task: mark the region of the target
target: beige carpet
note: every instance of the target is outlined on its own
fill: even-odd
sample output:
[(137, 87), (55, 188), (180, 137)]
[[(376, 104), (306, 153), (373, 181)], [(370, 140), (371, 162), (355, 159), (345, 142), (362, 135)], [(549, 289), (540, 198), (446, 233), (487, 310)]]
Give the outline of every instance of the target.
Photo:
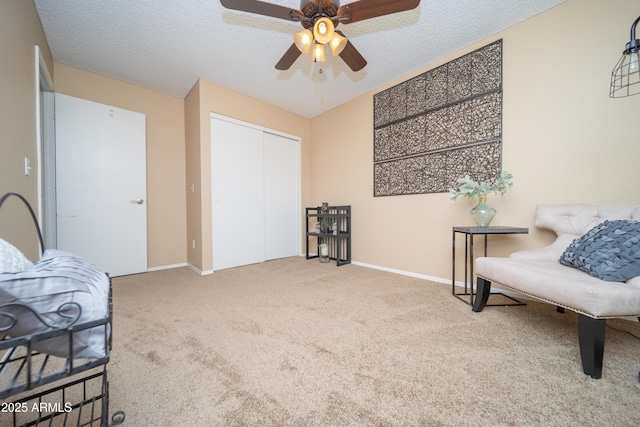
[[(185, 268), (114, 278), (114, 346), (109, 371), (111, 399), (110, 411), (125, 410), (125, 426), (462, 426), (466, 425), (563, 426), (640, 426), (640, 340), (608, 327), (602, 380), (594, 380), (582, 374), (577, 339), (577, 317), (574, 313), (558, 314), (553, 306), (531, 302), (525, 307), (488, 307), (481, 313), (472, 313), (469, 306), (451, 296), (449, 286), (351, 265), (340, 267), (296, 257), (217, 272), (204, 278)], [(640, 336), (640, 324), (615, 319), (607, 324)]]

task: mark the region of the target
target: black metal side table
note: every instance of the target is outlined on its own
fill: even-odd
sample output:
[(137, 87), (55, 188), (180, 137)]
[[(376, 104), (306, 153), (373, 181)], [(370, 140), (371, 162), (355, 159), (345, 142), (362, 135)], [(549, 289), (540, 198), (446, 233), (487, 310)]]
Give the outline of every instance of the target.
[[(528, 228), (504, 226), (474, 227), (472, 226), (453, 226), (452, 241), (452, 295), (469, 305), (473, 306), (475, 296), (473, 283), (474, 275), (474, 235), (484, 235), (484, 256), (487, 257), (487, 247), (488, 235), (493, 234), (528, 234)], [(456, 250), (455, 252), (456, 233), (460, 233), (465, 234), (465, 253), (464, 284), (464, 292), (456, 292), (455, 275), (456, 268), (455, 259)], [(490, 295), (498, 294), (503, 296), (514, 302), (513, 303), (495, 304), (486, 304), (497, 306), (526, 305), (511, 296), (498, 292)], [(468, 301), (465, 297), (469, 297)]]

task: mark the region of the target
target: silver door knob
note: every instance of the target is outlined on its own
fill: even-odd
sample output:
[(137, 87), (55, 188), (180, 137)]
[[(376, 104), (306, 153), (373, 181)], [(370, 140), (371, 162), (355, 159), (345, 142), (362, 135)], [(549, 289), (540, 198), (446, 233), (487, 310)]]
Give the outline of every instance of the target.
[(139, 204), (143, 204), (144, 200), (142, 199), (138, 199), (136, 200), (130, 200), (130, 203)]

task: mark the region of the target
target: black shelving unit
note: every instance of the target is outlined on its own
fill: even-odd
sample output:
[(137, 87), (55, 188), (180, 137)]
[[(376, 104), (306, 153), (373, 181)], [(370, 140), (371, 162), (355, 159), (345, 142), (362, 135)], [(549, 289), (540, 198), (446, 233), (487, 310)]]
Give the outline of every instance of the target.
[[(339, 266), (351, 263), (351, 205), (346, 206), (329, 206), (324, 212), (322, 207), (306, 207), (306, 259), (319, 258), (319, 245), (327, 242), (329, 250), (329, 258), (336, 261), (337, 266)], [(332, 226), (330, 230), (321, 230), (316, 228), (316, 224), (319, 224), (323, 218), (328, 218), (332, 221)], [(316, 255), (310, 255), (310, 241), (315, 241), (316, 251)]]

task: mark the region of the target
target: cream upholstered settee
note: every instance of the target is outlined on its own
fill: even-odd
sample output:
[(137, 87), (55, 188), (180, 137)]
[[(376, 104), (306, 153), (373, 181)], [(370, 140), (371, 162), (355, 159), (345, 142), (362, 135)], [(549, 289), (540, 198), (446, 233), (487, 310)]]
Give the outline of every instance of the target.
[[(605, 318), (640, 316), (640, 276), (621, 281), (606, 281), (591, 275), (581, 269), (561, 264), (558, 259), (565, 256), (569, 247), (579, 243), (578, 238), (594, 235), (593, 231), (618, 220), (640, 221), (640, 205), (620, 204), (575, 204), (571, 205), (537, 205), (535, 221), (536, 227), (552, 230), (557, 234), (557, 239), (547, 247), (516, 252), (507, 258), (481, 257), (476, 259), (474, 264), (477, 275), (477, 296), (473, 306), (473, 312), (479, 312), (486, 306), (492, 282), (499, 283), (504, 288), (514, 290), (535, 299), (556, 305), (561, 312), (568, 309), (578, 313), (578, 330), (580, 351), (584, 373), (594, 378), (601, 378), (605, 336)], [(640, 255), (636, 238), (633, 243), (636, 256)], [(638, 266), (640, 258), (635, 258), (630, 267)], [(634, 226), (639, 223), (623, 221)]]

